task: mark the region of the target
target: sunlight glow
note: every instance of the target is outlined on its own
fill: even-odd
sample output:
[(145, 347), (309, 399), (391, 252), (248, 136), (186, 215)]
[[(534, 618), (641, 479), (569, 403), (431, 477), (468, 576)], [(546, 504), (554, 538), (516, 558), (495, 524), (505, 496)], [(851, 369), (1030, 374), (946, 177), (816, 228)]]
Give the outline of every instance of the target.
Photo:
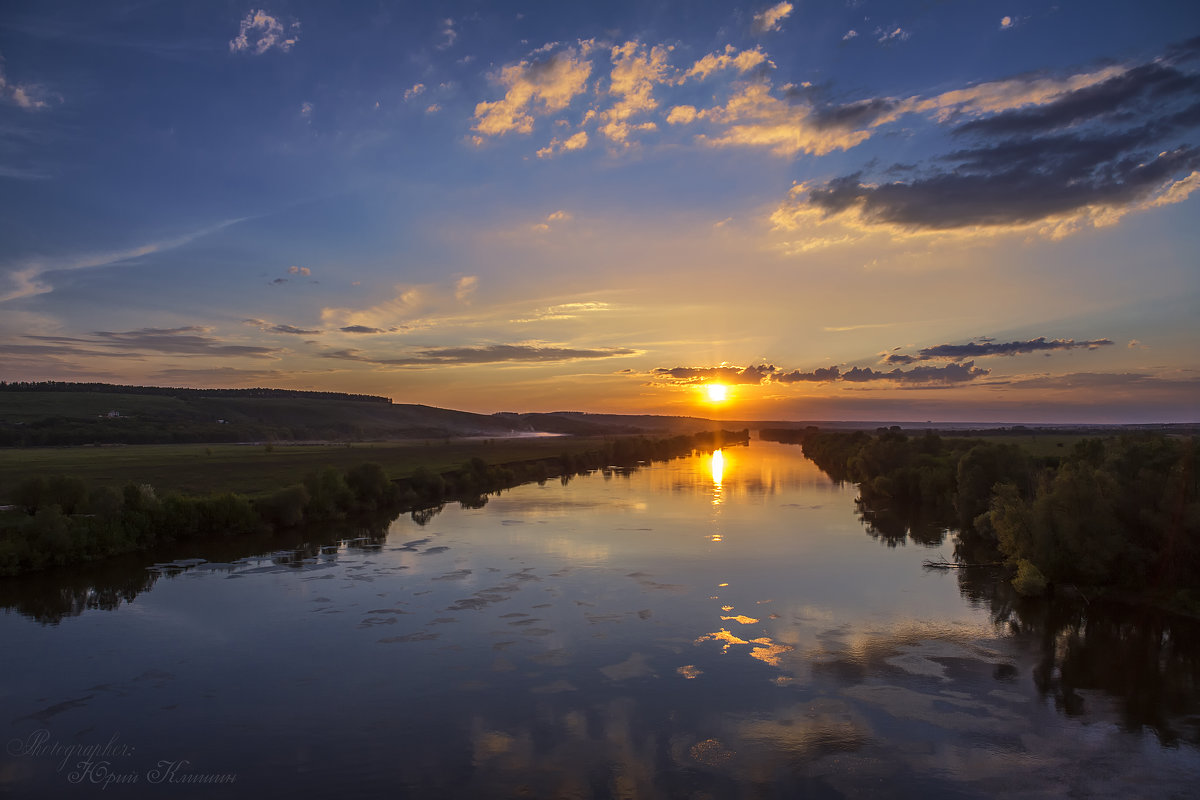
[(705, 385), (704, 390), (708, 401), (714, 403), (721, 403), (726, 401), (728, 397), (728, 386), (724, 384), (716, 383)]

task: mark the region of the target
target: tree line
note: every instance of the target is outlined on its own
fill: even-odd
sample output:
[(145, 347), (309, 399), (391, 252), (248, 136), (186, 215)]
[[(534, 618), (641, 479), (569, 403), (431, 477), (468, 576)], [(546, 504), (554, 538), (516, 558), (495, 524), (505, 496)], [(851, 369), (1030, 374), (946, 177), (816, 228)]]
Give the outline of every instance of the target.
[(962, 548), (975, 559), (1000, 558), (1014, 571), (1013, 586), (1024, 594), (1037, 595), (1059, 586), (1094, 587), (1137, 593), (1177, 607), (1200, 611), (1200, 456), (1194, 439), (1142, 433), (1081, 440), (1061, 456), (1035, 456), (1021, 445), (944, 437), (932, 431), (912, 438), (895, 428), (875, 432), (829, 432), (810, 427), (802, 430), (762, 430), (760, 438), (802, 444), (806, 456), (836, 480), (858, 483), (862, 509), (911, 527), (913, 520), (933, 520), (940, 525), (957, 528)]
[(13, 392), (80, 392), (164, 396), (184, 398), (206, 397), (213, 398), (300, 398), (332, 400), (345, 400), (391, 404), (392, 400), (386, 397), (362, 394), (255, 387), (251, 388), (189, 388), (122, 385), (94, 382), (28, 381), (0, 382), (0, 391)]
[(418, 523), (428, 522), (447, 502), (456, 501), (467, 507), (483, 507), (489, 494), (527, 482), (555, 478), (568, 482), (572, 476), (598, 469), (636, 469), (640, 464), (683, 456), (749, 440), (749, 430), (704, 432), (663, 438), (620, 437), (581, 453), (564, 453), (558, 457), (492, 465), (475, 456), (455, 469), (438, 473), (421, 466), (405, 477), (390, 479), (381, 465), (368, 462), (346, 470), (330, 468), (308, 474), (303, 481), (254, 498), (232, 492), (193, 496), (172, 493), (160, 496), (151, 484), (129, 483), (119, 490), (107, 486), (91, 487), (75, 475), (30, 476), (8, 492), (17, 509), (0, 515), (0, 575), (14, 575), (142, 550), (164, 543), (295, 528), (304, 525), (380, 511), (410, 512)]

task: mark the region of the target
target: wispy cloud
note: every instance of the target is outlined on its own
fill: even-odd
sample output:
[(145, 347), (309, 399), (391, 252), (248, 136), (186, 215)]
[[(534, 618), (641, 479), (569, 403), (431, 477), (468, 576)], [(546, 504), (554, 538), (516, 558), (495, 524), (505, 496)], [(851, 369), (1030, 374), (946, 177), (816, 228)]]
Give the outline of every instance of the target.
[(882, 362), (889, 364), (905, 364), (938, 359), (956, 360), (994, 356), (1010, 356), (1027, 353), (1085, 349), (1092, 350), (1113, 345), (1112, 341), (1108, 339), (1077, 341), (1070, 339), (1057, 339), (1047, 340), (1044, 336), (1033, 339), (1003, 343), (993, 342), (969, 342), (965, 344), (944, 344), (921, 349), (916, 356), (897, 353), (886, 354)]
[(627, 348), (576, 348), (546, 345), (493, 344), (476, 346), (415, 348), (402, 355), (394, 356), (375, 356), (353, 349), (330, 351), (320, 354), (325, 358), (354, 361), (374, 365), (407, 368), (423, 368), (439, 366), (499, 364), (506, 363), (549, 363), (601, 359), (637, 355), (640, 351)]
[(286, 53), (298, 42), (300, 25), (298, 21), (292, 21), (286, 25), (277, 18), (260, 9), (250, 11), (240, 24), (238, 36), (228, 42), (230, 51), (236, 53), (251, 53), (255, 55), (262, 55), (274, 48)]
[(557, 304), (535, 310), (532, 316), (524, 318), (509, 320), (513, 324), (522, 324), (538, 322), (576, 319), (588, 314), (613, 311), (613, 307), (610, 303), (595, 301), (584, 301)]
[(178, 248), (245, 220), (241, 218), (227, 221), (180, 236), (126, 249), (91, 255), (27, 259), (15, 264), (0, 265), (0, 277), (8, 286), (0, 290), (0, 304), (14, 300), (53, 291), (53, 286), (43, 280), (43, 276), (51, 272), (70, 271), (113, 266), (133, 261), (145, 256)]
[(295, 335), (315, 335), (323, 333), (318, 329), (304, 329), (299, 327), (286, 324), (278, 324), (259, 319), (248, 319), (243, 320), (244, 324), (254, 327), (267, 333), (273, 333)]
[(24, 337), (49, 347), (63, 348), (63, 353), (99, 355), (126, 354), (169, 354), (173, 355), (266, 358), (278, 355), (280, 351), (274, 348), (251, 345), (230, 344), (210, 335), (212, 329), (202, 326), (185, 326), (174, 328), (145, 328), (127, 331), (95, 331), (88, 338), (39, 335), (31, 335)]
[(50, 105), (52, 101), (62, 102), (61, 96), (50, 92), (40, 85), (25, 83), (16, 83), (9, 80), (6, 74), (4, 59), (0, 55), (0, 101), (10, 103), (28, 111), (35, 111), (46, 108)]

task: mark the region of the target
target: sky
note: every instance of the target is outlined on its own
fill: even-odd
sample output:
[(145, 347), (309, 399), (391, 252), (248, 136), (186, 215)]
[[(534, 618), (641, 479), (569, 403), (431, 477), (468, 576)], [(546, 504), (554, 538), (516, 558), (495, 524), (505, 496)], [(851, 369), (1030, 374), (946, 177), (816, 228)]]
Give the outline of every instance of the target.
[[(475, 412), (568, 410), (786, 420), (985, 421), (1019, 423), (1200, 422), (1200, 5), (1186, 2), (823, 1), (738, 4), (715, 2), (89, 2), (7, 0), (0, 9), (0, 379), (86, 381), (165, 386), (273, 387), (352, 392)], [(728, 384), (728, 400), (711, 403), (705, 385)]]

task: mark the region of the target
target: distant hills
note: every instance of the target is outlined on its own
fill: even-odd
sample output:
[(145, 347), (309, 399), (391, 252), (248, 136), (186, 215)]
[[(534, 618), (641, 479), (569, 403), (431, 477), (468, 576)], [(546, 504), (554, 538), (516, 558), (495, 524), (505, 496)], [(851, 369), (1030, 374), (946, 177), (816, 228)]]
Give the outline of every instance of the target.
[(38, 382), (22, 383), (0, 382), (0, 446), (288, 441), (346, 441), (459, 438), (473, 436), (495, 437), (547, 433), (582, 435), (637, 433), (690, 432), (713, 427), (710, 421), (691, 418), (581, 414), (574, 412), (484, 415), (414, 404), (398, 404), (385, 397), (278, 389), (206, 389), (130, 386), (96, 383)]
[[(0, 382), (0, 446), (36, 446), (104, 444), (199, 443), (434, 439), (549, 434), (582, 436), (632, 434), (663, 435), (722, 428), (798, 428), (813, 424), (827, 429), (871, 430), (895, 424), (887, 421), (743, 421), (647, 415), (598, 414), (569, 411), (541, 413), (504, 412), (488, 415), (413, 404), (395, 403), (383, 396), (269, 388), (209, 389), (64, 382)], [(996, 423), (905, 423), (901, 426), (907, 431), (933, 429), (956, 434), (1023, 434), (1055, 430), (1088, 435), (1150, 429), (1178, 435), (1194, 435), (1199, 428), (1194, 424), (1006, 426)]]

